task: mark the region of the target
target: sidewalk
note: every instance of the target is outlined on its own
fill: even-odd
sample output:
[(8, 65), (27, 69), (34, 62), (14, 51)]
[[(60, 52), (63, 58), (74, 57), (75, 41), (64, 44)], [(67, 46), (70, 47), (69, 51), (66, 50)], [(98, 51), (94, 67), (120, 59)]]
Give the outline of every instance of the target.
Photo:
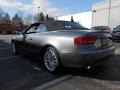
[(73, 77), (60, 83), (54, 85), (44, 90), (120, 90), (120, 82), (118, 81), (107, 81), (94, 79), (81, 77), (80, 76), (77, 76)]

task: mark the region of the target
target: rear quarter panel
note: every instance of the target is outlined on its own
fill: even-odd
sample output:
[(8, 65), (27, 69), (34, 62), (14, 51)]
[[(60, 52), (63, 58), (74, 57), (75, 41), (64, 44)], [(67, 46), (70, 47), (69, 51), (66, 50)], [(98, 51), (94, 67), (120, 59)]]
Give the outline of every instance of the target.
[[(72, 53), (80, 53), (80, 50), (86, 52), (84, 51), (89, 51), (89, 50), (91, 51), (96, 49), (92, 46), (94, 45), (83, 45), (85, 46), (79, 45), (81, 46), (74, 45), (74, 38), (76, 37), (85, 36), (86, 34), (86, 32), (78, 32), (74, 31), (76, 32), (70, 31), (71, 32), (67, 31), (63, 32), (65, 31), (61, 32), (50, 32), (46, 33), (34, 34), (34, 36), (32, 36), (34, 40), (33, 41), (32, 43), (39, 47), (39, 48), (43, 48), (47, 46), (51, 46), (55, 48), (57, 49), (55, 50), (59, 51), (57, 52), (62, 54), (67, 53), (67, 54)], [(85, 48), (86, 46), (86, 50)]]
[(33, 37), (34, 41), (32, 43), (37, 45), (38, 47), (43, 48), (47, 46), (51, 46), (55, 48), (58, 52), (59, 53), (71, 53), (75, 52), (74, 47), (75, 49), (74, 42), (74, 35), (66, 35), (68, 34), (64, 35), (66, 34), (54, 33), (41, 33), (43, 34), (35, 35)]

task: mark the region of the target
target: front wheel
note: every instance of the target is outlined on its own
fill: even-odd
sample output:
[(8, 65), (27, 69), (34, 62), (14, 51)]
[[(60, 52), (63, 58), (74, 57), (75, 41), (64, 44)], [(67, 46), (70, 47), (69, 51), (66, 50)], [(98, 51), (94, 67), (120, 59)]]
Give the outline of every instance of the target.
[(55, 49), (51, 47), (49, 47), (45, 49), (44, 58), (44, 63), (47, 70), (51, 72), (55, 72), (58, 71), (59, 65), (60, 67), (59, 57)]
[(16, 55), (18, 53), (17, 50), (15, 43), (16, 42), (12, 42), (11, 45), (11, 50), (14, 55)]

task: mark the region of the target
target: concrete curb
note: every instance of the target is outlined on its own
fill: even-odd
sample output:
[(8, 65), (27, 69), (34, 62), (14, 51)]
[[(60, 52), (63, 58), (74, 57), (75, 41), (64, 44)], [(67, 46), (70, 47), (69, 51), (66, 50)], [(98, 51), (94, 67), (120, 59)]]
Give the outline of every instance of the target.
[(31, 90), (42, 90), (54, 85), (61, 82), (70, 78), (72, 78), (72, 75), (67, 75), (63, 76), (57, 79), (44, 84), (33, 89)]

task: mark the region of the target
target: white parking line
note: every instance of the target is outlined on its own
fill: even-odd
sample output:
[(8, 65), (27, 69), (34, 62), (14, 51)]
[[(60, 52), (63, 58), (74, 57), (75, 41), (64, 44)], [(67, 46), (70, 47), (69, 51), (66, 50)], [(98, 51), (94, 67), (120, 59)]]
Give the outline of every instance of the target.
[(37, 87), (32, 89), (33, 90), (43, 90), (48, 88), (49, 87), (61, 82), (66, 80), (73, 77), (71, 76), (73, 75), (66, 75), (64, 76), (63, 76), (55, 80), (49, 82)]
[[(23, 55), (19, 55), (17, 56), (13, 56), (0, 58), (0, 61), (4, 61), (9, 59), (12, 58), (21, 57)], [(41, 71), (42, 69), (36, 66), (31, 64), (31, 63), (24, 60), (22, 61), (27, 64), (28, 64), (34, 68), (36, 70)]]
[(22, 61), (27, 64), (28, 64), (34, 68), (34, 69), (38, 71), (42, 71), (42, 69), (32, 64), (31, 63), (24, 60)]
[(38, 71), (42, 71), (42, 69), (33, 65), (32, 66), (33, 68)]
[(15, 56), (5, 57), (0, 58), (0, 61), (7, 59), (19, 57), (23, 56), (21, 55), (17, 55), (19, 56)]

